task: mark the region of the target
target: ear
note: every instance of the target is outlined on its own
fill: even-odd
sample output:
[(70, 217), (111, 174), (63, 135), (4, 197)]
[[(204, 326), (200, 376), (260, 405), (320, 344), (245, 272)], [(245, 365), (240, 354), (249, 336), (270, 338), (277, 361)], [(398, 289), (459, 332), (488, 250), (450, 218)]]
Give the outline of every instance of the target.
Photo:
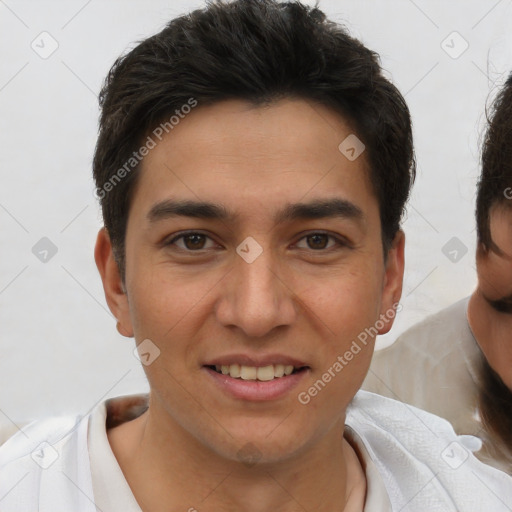
[(131, 321), (128, 300), (114, 255), (110, 238), (105, 228), (102, 228), (98, 234), (94, 254), (96, 264), (102, 280), (106, 300), (110, 310), (118, 321), (117, 326), (118, 331), (124, 336), (129, 337), (134, 337)]
[(379, 335), (388, 333), (394, 322), (402, 292), (404, 268), (405, 233), (400, 229), (395, 236), (387, 255), (383, 284), (383, 288), (381, 304), (380, 317), (384, 326), (378, 331)]

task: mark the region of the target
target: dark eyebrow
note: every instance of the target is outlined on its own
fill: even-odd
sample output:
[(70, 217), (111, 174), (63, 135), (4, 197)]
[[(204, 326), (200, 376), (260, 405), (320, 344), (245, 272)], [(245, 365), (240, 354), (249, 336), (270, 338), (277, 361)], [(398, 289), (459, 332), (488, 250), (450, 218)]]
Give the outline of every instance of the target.
[[(287, 204), (283, 210), (277, 213), (275, 220), (276, 224), (289, 221), (340, 217), (360, 221), (364, 219), (363, 211), (353, 203), (344, 199), (335, 198), (326, 200), (316, 200), (306, 203)], [(222, 205), (214, 203), (188, 200), (184, 201), (165, 200), (154, 205), (146, 216), (151, 223), (164, 219), (179, 216), (216, 220), (234, 220), (237, 216), (230, 212)]]
[(327, 200), (315, 200), (308, 203), (299, 203), (287, 205), (281, 213), (280, 211), (276, 217), (277, 224), (287, 221), (305, 219), (303, 220), (314, 219), (331, 218), (338, 217), (357, 220), (363, 220), (364, 216), (363, 211), (353, 203), (347, 200), (335, 198)]
[(225, 208), (221, 205), (212, 203), (193, 201), (181, 201), (165, 200), (154, 205), (148, 213), (147, 217), (151, 223), (164, 219), (177, 216), (181, 216), (205, 219), (227, 220), (231, 216)]

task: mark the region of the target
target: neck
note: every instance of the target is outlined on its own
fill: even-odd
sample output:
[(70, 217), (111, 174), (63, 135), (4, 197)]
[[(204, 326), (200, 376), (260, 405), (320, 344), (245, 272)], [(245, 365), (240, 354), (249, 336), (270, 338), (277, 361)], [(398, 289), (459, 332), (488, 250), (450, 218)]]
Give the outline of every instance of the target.
[(283, 460), (269, 462), (263, 453), (259, 462), (252, 464), (226, 458), (212, 450), (173, 421), (171, 417), (150, 403), (148, 411), (138, 418), (108, 431), (109, 442), (134, 495), (144, 512), (154, 512), (166, 510), (200, 511), (205, 512), (236, 510), (240, 512), (266, 512), (270, 510), (289, 512), (299, 510), (314, 510), (318, 512), (349, 512), (362, 511), (366, 486), (366, 481), (359, 461), (353, 449), (343, 436), (344, 421), (340, 421), (321, 438), (297, 453)]

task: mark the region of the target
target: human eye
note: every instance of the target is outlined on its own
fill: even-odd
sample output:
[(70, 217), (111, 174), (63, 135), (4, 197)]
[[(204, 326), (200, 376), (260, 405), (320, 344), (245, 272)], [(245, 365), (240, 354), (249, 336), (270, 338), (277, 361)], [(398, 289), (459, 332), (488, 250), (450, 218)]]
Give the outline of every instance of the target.
[(489, 303), (494, 310), (500, 313), (508, 314), (512, 314), (512, 302), (511, 302), (507, 300), (497, 299), (499, 300), (489, 300)]
[(200, 232), (185, 232), (173, 237), (165, 243), (165, 247), (175, 247), (183, 251), (190, 252), (196, 252), (214, 248), (218, 245), (207, 235)]
[(324, 232), (313, 232), (304, 236), (297, 242), (296, 247), (300, 249), (309, 249), (315, 251), (327, 251), (349, 246), (348, 241), (340, 237)]

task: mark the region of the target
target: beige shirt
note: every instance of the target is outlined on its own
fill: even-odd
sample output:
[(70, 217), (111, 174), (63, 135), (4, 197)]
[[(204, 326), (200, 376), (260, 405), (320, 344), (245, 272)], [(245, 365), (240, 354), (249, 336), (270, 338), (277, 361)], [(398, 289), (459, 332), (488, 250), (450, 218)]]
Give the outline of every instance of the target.
[(472, 435), (480, 438), (483, 447), (474, 453), (481, 461), (512, 474), (512, 461), (507, 454), (500, 451), (489, 432), (484, 429), (478, 412), (479, 372), (478, 368), (483, 355), (472, 333), (467, 318), (468, 297), (429, 317), (409, 329), (403, 334), (389, 347), (375, 352), (369, 372), (362, 388), (410, 404), (447, 419), (453, 426), (456, 433), (460, 435)]
[[(138, 405), (123, 406), (123, 400), (127, 402), (127, 396), (108, 400), (98, 405), (89, 418), (88, 444), (94, 494), (94, 499), (97, 509), (103, 512), (142, 512), (127, 482), (110, 446), (106, 431), (107, 414), (111, 423), (111, 414), (118, 417), (113, 421), (117, 424), (133, 419), (143, 412), (147, 399), (147, 395), (140, 395)], [(352, 428), (347, 427), (346, 438), (356, 450), (364, 469), (367, 480), (367, 493), (364, 512), (392, 512), (391, 505), (383, 482), (378, 470), (369, 455), (367, 449), (359, 435)]]
[[(468, 451), (468, 436), (457, 436), (446, 420), (404, 403), (360, 390), (347, 409), (345, 436), (355, 449), (364, 470), (367, 482), (367, 494), (363, 512), (473, 512), (478, 511), (509, 512), (512, 501), (512, 478), (506, 474), (482, 463)], [(134, 395), (108, 400), (98, 405), (91, 414), (83, 416), (68, 416), (49, 418), (31, 423), (0, 447), (0, 510), (8, 512), (99, 512), (141, 512), (109, 445), (107, 431), (109, 427), (140, 415), (146, 404), (147, 395)]]

